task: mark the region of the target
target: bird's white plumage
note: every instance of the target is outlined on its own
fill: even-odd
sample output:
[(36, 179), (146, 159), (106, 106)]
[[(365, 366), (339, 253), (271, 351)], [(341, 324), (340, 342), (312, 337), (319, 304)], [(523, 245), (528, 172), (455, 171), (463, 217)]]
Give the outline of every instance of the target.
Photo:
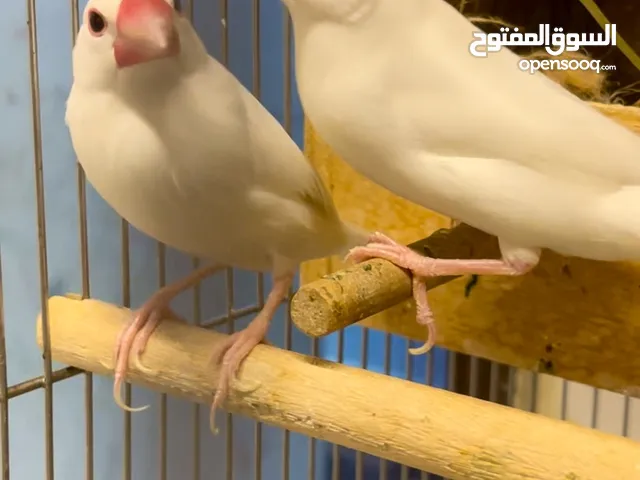
[(284, 0), (292, 15), (296, 46), (296, 75), (304, 111), (319, 133), (339, 155), (366, 176), (407, 199), (500, 237), (503, 254), (524, 255), (542, 246), (564, 254), (604, 260), (640, 260), (640, 138), (598, 112), (540, 73), (532, 75), (517, 68), (519, 57), (506, 49), (479, 59), (470, 54), (469, 45), (477, 28), (444, 0)]
[[(340, 252), (365, 238), (359, 230), (341, 222), (330, 198), (316, 173), (287, 133), (259, 102), (219, 63), (209, 56), (189, 22), (176, 13), (176, 24), (181, 40), (181, 52), (178, 56), (118, 70), (113, 59), (112, 38), (91, 36), (84, 25), (81, 29), (73, 54), (74, 84), (68, 100), (66, 118), (75, 150), (89, 180), (99, 193), (115, 210), (135, 227), (158, 240), (189, 253), (246, 269), (280, 271), (293, 268), (301, 261)], [(119, 0), (91, 0), (86, 8), (98, 8), (113, 26)]]

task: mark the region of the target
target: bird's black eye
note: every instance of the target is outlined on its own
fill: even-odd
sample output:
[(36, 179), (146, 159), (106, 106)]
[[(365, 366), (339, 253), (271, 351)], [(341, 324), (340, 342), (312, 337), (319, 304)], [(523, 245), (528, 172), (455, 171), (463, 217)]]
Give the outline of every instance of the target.
[(88, 23), (90, 31), (93, 35), (98, 36), (102, 34), (106, 29), (107, 23), (103, 15), (96, 10), (92, 10), (88, 12)]

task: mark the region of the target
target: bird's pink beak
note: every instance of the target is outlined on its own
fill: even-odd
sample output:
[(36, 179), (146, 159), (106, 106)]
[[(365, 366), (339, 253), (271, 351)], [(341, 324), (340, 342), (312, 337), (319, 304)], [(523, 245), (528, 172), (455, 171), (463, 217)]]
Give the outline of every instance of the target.
[(113, 47), (115, 59), (119, 68), (127, 67), (178, 54), (180, 50), (180, 44), (178, 35), (174, 25), (174, 10), (166, 0), (122, 0), (118, 12), (116, 20), (116, 28), (117, 34)]

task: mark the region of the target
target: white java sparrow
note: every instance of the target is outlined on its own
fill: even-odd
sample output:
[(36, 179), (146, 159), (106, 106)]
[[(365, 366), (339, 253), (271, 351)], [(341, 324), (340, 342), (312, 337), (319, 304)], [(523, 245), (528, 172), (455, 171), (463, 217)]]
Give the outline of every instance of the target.
[(220, 263), (202, 268), (185, 279), (160, 290), (140, 308), (117, 342), (114, 396), (121, 407), (120, 389), (131, 353), (136, 360), (161, 317), (175, 314), (167, 307), (173, 297), (225, 265), (254, 271), (273, 272), (274, 284), (263, 309), (245, 330), (236, 333), (227, 340), (222, 353), (222, 373), (211, 410), (221, 403), (240, 362), (264, 337), (277, 307), (286, 297), (299, 262), (348, 251), (354, 245), (366, 243), (367, 233), (342, 222), (326, 189), (307, 159), (274, 117), (218, 62), (210, 56), (190, 23), (165, 0), (88, 0), (73, 53), (73, 84), (67, 104), (66, 118), (75, 152), (90, 182), (115, 211), (143, 233), (187, 253)]
[(426, 258), (380, 234), (374, 234), (367, 246), (354, 248), (349, 256), (356, 261), (379, 256), (413, 272), (419, 322), (432, 322), (421, 277), (470, 274), (523, 275), (537, 265), (543, 247), (565, 255), (605, 261), (640, 261), (640, 137), (594, 110), (541, 73), (532, 74), (519, 70), (519, 57), (505, 48), (484, 58), (471, 56), (470, 45), (478, 28), (444, 0), (283, 0), (290, 12), (294, 28), (297, 84), (305, 114), (323, 139), (356, 170), (396, 194), (432, 210), (454, 218), (498, 237), (502, 260), (451, 260)]

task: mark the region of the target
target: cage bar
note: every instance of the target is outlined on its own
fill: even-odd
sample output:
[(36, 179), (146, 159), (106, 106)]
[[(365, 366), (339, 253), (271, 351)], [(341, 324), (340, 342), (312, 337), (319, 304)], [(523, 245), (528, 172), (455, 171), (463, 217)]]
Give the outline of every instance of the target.
[[(121, 219), (121, 273), (122, 305), (128, 308), (131, 306), (130, 264), (129, 231), (129, 224), (123, 219)], [(124, 422), (123, 427), (123, 480), (131, 480), (132, 472), (132, 435), (131, 412), (127, 411), (123, 411), (123, 418)], [(131, 386), (129, 382), (125, 382), (124, 389), (124, 403), (130, 406), (132, 398)]]
[(54, 480), (54, 464), (53, 417), (52, 366), (47, 305), (47, 300), (49, 291), (48, 276), (46, 220), (44, 190), (40, 92), (37, 35), (36, 12), (35, 0), (27, 0), (27, 11), (29, 39), (30, 59), (31, 114), (32, 118), (37, 214), (38, 245), (40, 300), (42, 311), (43, 349), (45, 428), (45, 467), (47, 480)]
[[(167, 417), (168, 413), (167, 408), (167, 395), (161, 392), (160, 396), (158, 418), (160, 430), (159, 443), (159, 459), (160, 465), (159, 474), (160, 480), (167, 480), (167, 455), (168, 451), (167, 444)], [(158, 288), (163, 288), (166, 284), (166, 246), (160, 242), (156, 242), (158, 278)], [(194, 290), (194, 318), (199, 319), (196, 300), (198, 297), (198, 285)], [(197, 268), (197, 263), (194, 262), (193, 269)], [(198, 452), (198, 447), (194, 449)]]
[(10, 445), (9, 430), (9, 401), (7, 377), (7, 360), (5, 330), (4, 305), (3, 282), (2, 253), (2, 247), (0, 244), (0, 437), (2, 457), (2, 480), (9, 480), (10, 476), (10, 464), (9, 449)]
[[(82, 285), (82, 298), (89, 298), (91, 294), (90, 287), (88, 244), (88, 224), (86, 190), (86, 177), (80, 163), (76, 161), (76, 178), (78, 197), (78, 210), (80, 249), (80, 258)], [(85, 480), (93, 480), (94, 476), (94, 423), (93, 400), (93, 375), (89, 372), (85, 372), (84, 392), (85, 426)], [(80, 12), (77, 0), (70, 0), (72, 48), (75, 44), (79, 25)]]
[[(193, 454), (194, 476), (194, 480), (199, 480), (201, 473), (200, 461), (201, 457), (200, 422), (200, 404), (194, 404), (193, 409), (194, 453)], [(197, 326), (201, 326), (202, 322), (201, 303), (201, 287), (198, 283), (193, 289), (193, 298), (194, 324)], [(192, 269), (197, 270), (200, 266), (200, 261), (196, 258), (192, 258)], [(161, 452), (167, 457), (166, 456), (166, 451)], [(166, 418), (162, 421), (166, 422)], [(166, 449), (166, 442), (164, 446)]]

